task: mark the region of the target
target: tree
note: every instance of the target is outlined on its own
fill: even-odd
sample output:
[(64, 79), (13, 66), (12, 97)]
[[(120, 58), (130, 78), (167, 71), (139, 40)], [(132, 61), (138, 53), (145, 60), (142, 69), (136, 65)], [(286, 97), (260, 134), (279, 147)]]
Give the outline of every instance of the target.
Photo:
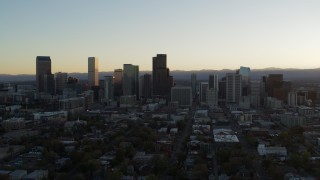
[(107, 179), (116, 180), (117, 179), (121, 179), (122, 175), (123, 174), (119, 171), (108, 171), (106, 174)]
[(81, 173), (79, 173), (75, 175), (72, 179), (77, 180), (85, 180), (85, 178), (83, 174)]
[(7, 154), (11, 154), (10, 155), (12, 159), (14, 152), (14, 148), (11, 146), (10, 146), (7, 151)]
[(152, 163), (154, 166), (154, 173), (157, 175), (159, 175), (163, 173), (167, 168), (168, 163), (168, 159), (166, 157), (162, 157), (158, 155), (155, 155), (152, 159)]
[(92, 160), (88, 160), (90, 161), (80, 163), (78, 167), (78, 168), (80, 171), (81, 172), (85, 173), (89, 173), (90, 179), (93, 177), (93, 172), (97, 170), (98, 170), (99, 166), (100, 168), (100, 164), (99, 160), (94, 159)]
[(270, 175), (272, 178), (273, 179), (283, 179), (284, 175), (283, 174), (278, 166), (272, 166), (268, 169), (270, 170), (268, 171)]
[(263, 168), (267, 169), (272, 165), (272, 161), (268, 158), (264, 159), (263, 159), (261, 163), (262, 167), (265, 167)]
[(208, 172), (207, 165), (205, 163), (202, 163), (194, 165), (193, 174), (195, 177), (199, 177), (200, 179), (207, 178), (208, 176)]

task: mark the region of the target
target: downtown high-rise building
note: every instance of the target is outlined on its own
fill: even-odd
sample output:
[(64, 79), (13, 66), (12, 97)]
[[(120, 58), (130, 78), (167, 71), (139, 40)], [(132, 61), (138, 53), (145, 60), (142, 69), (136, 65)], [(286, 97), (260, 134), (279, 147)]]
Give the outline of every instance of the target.
[(209, 87), (210, 89), (214, 89), (218, 90), (219, 89), (218, 85), (219, 87), (219, 83), (218, 74), (210, 74), (209, 77)]
[(99, 61), (97, 57), (89, 57), (88, 60), (88, 83), (90, 87), (95, 86), (99, 86)]
[(123, 95), (127, 96), (130, 95), (135, 95), (138, 99), (139, 95), (139, 66), (130, 64), (124, 64), (123, 67)]
[(246, 96), (250, 95), (250, 83), (251, 79), (250, 76), (250, 72), (251, 72), (249, 67), (245, 67), (241, 66), (239, 70), (238, 74), (240, 74), (242, 78), (242, 96)]
[(200, 82), (199, 90), (200, 96), (200, 101), (202, 104), (206, 104), (207, 102), (207, 90), (209, 86), (208, 82)]
[(114, 87), (113, 78), (114, 80), (113, 76), (104, 76), (104, 87), (105, 93), (104, 91), (105, 99), (108, 101), (113, 100), (114, 94)]
[(151, 98), (152, 96), (152, 78), (151, 74), (145, 74), (142, 76), (140, 76), (140, 83), (139, 81), (140, 85), (140, 97), (144, 98), (148, 99), (146, 98)]
[(52, 74), (45, 74), (44, 77), (44, 92), (48, 93), (49, 94), (54, 95), (55, 93), (55, 82), (54, 75)]
[(41, 92), (54, 93), (54, 80), (53, 76), (51, 72), (51, 60), (50, 56), (37, 56), (36, 59), (36, 78), (37, 92)]
[(210, 74), (209, 77), (209, 83), (206, 94), (206, 100), (208, 105), (211, 106), (217, 106), (218, 104), (218, 97), (219, 85), (218, 74)]
[(173, 79), (171, 75), (170, 77), (170, 71), (168, 67), (167, 69), (167, 55), (165, 54), (157, 54), (157, 56), (155, 57), (153, 57), (153, 67), (152, 71), (153, 83), (153, 96), (157, 96), (169, 98), (170, 96), (171, 87), (173, 86)]
[(181, 86), (182, 87), (176, 86), (171, 88), (171, 101), (174, 102), (178, 102), (179, 106), (185, 107), (189, 107), (192, 106), (192, 89), (191, 87)]
[(197, 95), (197, 75), (194, 73), (192, 73), (191, 76), (191, 81), (192, 95), (194, 99)]
[(218, 98), (221, 103), (221, 104), (225, 104), (226, 96), (226, 77), (223, 77), (223, 79), (222, 77), (220, 81), (219, 79), (218, 86), (219, 87), (218, 90), (219, 88), (218, 94)]
[(242, 94), (242, 78), (240, 74), (234, 73), (227, 73), (226, 76), (226, 102), (229, 103), (239, 103), (240, 98)]
[(56, 94), (60, 94), (60, 96), (63, 92), (63, 89), (66, 88), (68, 80), (68, 75), (67, 73), (59, 72), (57, 73), (55, 73), (55, 86)]
[(113, 77), (114, 75), (114, 81), (113, 79), (114, 85), (114, 95), (115, 97), (119, 97), (123, 95), (123, 87), (122, 89), (123, 81), (123, 70), (121, 69), (115, 69), (114, 72)]
[(284, 81), (283, 78), (283, 74), (269, 74), (268, 78), (267, 76), (266, 86), (268, 97), (273, 97), (279, 100), (286, 102), (288, 98), (288, 94), (291, 90), (291, 82), (289, 81)]

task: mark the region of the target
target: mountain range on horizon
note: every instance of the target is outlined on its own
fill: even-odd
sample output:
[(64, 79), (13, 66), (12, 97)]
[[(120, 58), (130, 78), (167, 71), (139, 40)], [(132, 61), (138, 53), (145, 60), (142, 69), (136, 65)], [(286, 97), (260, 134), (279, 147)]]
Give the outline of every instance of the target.
[[(297, 80), (310, 79), (315, 80), (320, 79), (320, 68), (309, 69), (287, 68), (282, 68), (268, 67), (270, 68), (256, 69), (251, 69), (251, 79), (258, 79), (263, 76), (270, 74), (283, 74), (285, 80)], [(237, 71), (230, 69), (214, 70), (205, 69), (201, 70), (173, 70), (169, 72), (175, 79), (180, 80), (186, 80), (190, 79), (191, 74), (193, 73), (197, 74), (197, 80), (207, 80), (209, 75), (210, 74), (214, 73), (218, 74), (219, 78), (223, 77), (227, 73), (231, 73)], [(19, 74), (15, 75), (5, 74), (0, 74), (0, 82), (12, 82), (31, 81), (35, 81), (35, 74)], [(67, 75), (73, 77), (83, 80), (87, 79), (87, 72), (72, 72)], [(99, 72), (99, 77), (101, 80), (105, 76), (109, 76), (114, 73), (110, 71), (105, 72)], [(148, 73), (151, 75), (152, 71), (140, 71), (140, 75)]]

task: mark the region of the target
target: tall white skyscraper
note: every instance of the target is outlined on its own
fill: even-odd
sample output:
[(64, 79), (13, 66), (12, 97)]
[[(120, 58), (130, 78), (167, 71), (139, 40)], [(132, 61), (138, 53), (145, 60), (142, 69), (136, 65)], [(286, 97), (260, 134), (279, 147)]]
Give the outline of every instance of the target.
[(239, 103), (239, 100), (241, 96), (242, 92), (242, 79), (240, 74), (232, 73), (227, 73), (226, 76), (226, 102), (229, 103)]
[(99, 71), (98, 69), (99, 63), (99, 61), (97, 57), (89, 57), (88, 60), (88, 82), (90, 86), (98, 86), (99, 84), (99, 73), (98, 75)]

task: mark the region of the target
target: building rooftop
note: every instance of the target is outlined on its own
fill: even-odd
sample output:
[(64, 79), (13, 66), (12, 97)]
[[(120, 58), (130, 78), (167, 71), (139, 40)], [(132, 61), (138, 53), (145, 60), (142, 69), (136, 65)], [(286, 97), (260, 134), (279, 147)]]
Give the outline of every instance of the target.
[(235, 135), (214, 135), (214, 140), (215, 142), (226, 143), (238, 143), (239, 141), (238, 137)]
[(37, 61), (51, 61), (51, 60), (50, 56), (37, 56), (36, 60), (37, 58)]

